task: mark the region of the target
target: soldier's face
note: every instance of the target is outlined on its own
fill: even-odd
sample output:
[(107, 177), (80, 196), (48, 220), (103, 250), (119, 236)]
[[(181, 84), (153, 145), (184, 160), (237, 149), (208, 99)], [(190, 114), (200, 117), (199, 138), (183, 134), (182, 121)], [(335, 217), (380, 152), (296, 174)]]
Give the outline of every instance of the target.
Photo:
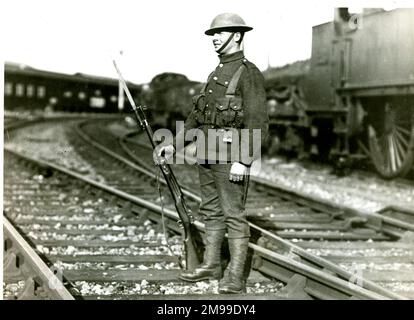
[[(214, 34), (212, 37), (213, 44), (216, 52), (219, 52), (220, 48), (222, 47), (224, 43), (226, 43), (230, 36), (231, 36), (232, 32), (225, 31), (221, 31)], [(236, 35), (240, 33), (236, 33), (232, 40), (229, 42), (227, 46), (220, 51), (221, 54), (226, 54), (227, 52), (231, 52), (232, 50), (236, 45), (235, 39), (236, 40), (237, 39)]]

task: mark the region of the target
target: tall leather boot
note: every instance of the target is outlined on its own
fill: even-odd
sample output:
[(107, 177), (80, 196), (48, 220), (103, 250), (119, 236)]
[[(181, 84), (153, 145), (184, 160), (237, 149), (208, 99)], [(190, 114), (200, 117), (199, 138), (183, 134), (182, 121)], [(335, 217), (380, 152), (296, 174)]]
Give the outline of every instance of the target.
[(179, 278), (186, 281), (193, 282), (212, 279), (220, 279), (223, 275), (221, 264), (221, 248), (224, 237), (226, 232), (223, 228), (223, 230), (207, 230), (205, 237), (205, 248), (203, 260), (202, 264), (193, 270), (185, 270), (180, 274)]
[(229, 244), (230, 256), (231, 260), (229, 265), (228, 274), (220, 281), (219, 286), (219, 293), (232, 294), (242, 293), (246, 292), (246, 285), (244, 277), (244, 269), (247, 257), (249, 238), (238, 238), (234, 239), (228, 239)]

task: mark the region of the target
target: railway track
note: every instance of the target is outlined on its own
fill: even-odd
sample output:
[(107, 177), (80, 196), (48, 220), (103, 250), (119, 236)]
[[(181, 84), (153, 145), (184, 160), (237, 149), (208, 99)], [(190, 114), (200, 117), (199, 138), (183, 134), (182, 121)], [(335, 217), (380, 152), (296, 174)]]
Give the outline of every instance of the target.
[[(331, 166), (326, 164), (314, 163), (309, 160), (295, 161), (291, 162), (283, 158), (279, 158), (275, 164), (270, 165), (271, 169), (267, 169), (267, 172), (271, 170), (275, 171), (280, 170), (283, 172), (285, 166), (290, 167), (289, 172), (290, 176), (294, 179), (300, 180), (303, 184), (311, 184), (319, 181), (323, 181), (330, 186), (331, 190), (336, 193), (345, 193), (357, 197), (362, 194), (367, 201), (391, 206), (395, 203), (399, 203), (401, 207), (413, 208), (413, 194), (408, 194), (406, 190), (409, 188), (414, 188), (414, 180), (409, 176), (405, 178), (397, 178), (390, 180), (385, 180), (378, 177), (378, 174), (366, 170), (362, 171), (360, 167), (352, 167), (350, 172), (341, 175), (334, 171)], [(398, 197), (390, 197), (391, 192), (384, 192), (390, 189), (403, 191), (402, 195)], [(367, 188), (372, 188), (373, 193), (367, 192)], [(408, 196), (409, 200), (404, 197), (404, 195)]]
[[(334, 204), (324, 199), (300, 194), (294, 189), (279, 185), (269, 180), (258, 177), (252, 176), (253, 187), (249, 191), (250, 208), (257, 208), (257, 203), (261, 203), (262, 198), (268, 200), (263, 209), (258, 209), (258, 213), (253, 210), (248, 210), (254, 220), (263, 218), (265, 227), (274, 227), (280, 229), (315, 229), (315, 226), (309, 226), (305, 224), (299, 224), (293, 219), (294, 224), (276, 223), (271, 222), (275, 215), (285, 210), (286, 202), (293, 201), (292, 211), (296, 210), (308, 215), (309, 221), (318, 221), (317, 217), (311, 217), (312, 211), (325, 211), (335, 217), (349, 219), (337, 225), (331, 223), (333, 219), (325, 221), (329, 226), (316, 226), (316, 229), (339, 230), (347, 230), (358, 233), (349, 235), (349, 240), (363, 240), (370, 239), (385, 240), (384, 235), (376, 235), (371, 232), (373, 229), (393, 238), (401, 238), (408, 232), (414, 231), (414, 209), (406, 205), (401, 204), (397, 205), (390, 204), (375, 212), (370, 212), (351, 209), (344, 205)], [(145, 154), (144, 150), (151, 150), (149, 144), (138, 141), (136, 131), (119, 138), (119, 142), (125, 152), (133, 159), (150, 170), (151, 156), (150, 151)], [(198, 186), (191, 177), (197, 174), (191, 166), (176, 166), (176, 171), (182, 171), (182, 180), (189, 190), (197, 190)], [(289, 234), (283, 232), (283, 237), (294, 238), (319, 238), (310, 233), (304, 234), (293, 231)], [(342, 231), (339, 238), (334, 234), (321, 236), (321, 238), (334, 240), (341, 239), (348, 240), (347, 236)], [(344, 188), (332, 186), (331, 191), (336, 192), (343, 192)], [(368, 226), (367, 230), (351, 228), (355, 226)], [(355, 186), (350, 186), (349, 189), (353, 189), (358, 193), (363, 192)], [(259, 196), (268, 193), (271, 198)], [(368, 194), (367, 199), (376, 197)], [(387, 202), (392, 203), (391, 198)], [(271, 211), (267, 213), (263, 211)]]
[[(82, 189), (79, 180), (74, 180), (72, 185), (67, 177), (63, 177), (64, 173), (49, 172), (57, 167), (45, 168), (45, 163), (38, 163), (40, 172), (33, 172), (34, 166), (33, 161), (7, 153), (5, 164), (8, 172), (14, 173), (6, 178), (7, 189), (5, 195), (5, 213), (31, 241), (35, 247), (53, 266), (62, 276), (64, 283), (75, 298), (143, 299), (160, 295), (164, 298), (179, 298), (175, 295), (168, 295), (169, 291), (185, 293), (187, 298), (201, 297), (195, 294), (199, 285), (191, 285), (177, 281), (178, 265), (178, 258), (168, 253), (168, 249), (160, 239), (160, 233), (155, 232), (152, 224), (145, 216), (137, 217), (137, 211), (144, 215), (142, 207), (127, 212), (120, 213), (125, 206), (125, 199), (120, 199), (114, 205), (114, 194), (108, 194), (109, 200), (104, 196), (102, 190), (95, 190), (87, 184)], [(295, 298), (287, 292), (271, 292), (283, 288), (281, 283), (261, 277), (257, 280), (251, 279), (250, 289), (257, 292), (266, 292), (266, 295), (253, 293), (241, 296), (245, 298)], [(38, 293), (26, 294), (31, 288), (25, 287), (19, 298), (42, 298)], [(203, 284), (211, 288), (211, 292), (203, 294), (203, 298), (218, 298), (214, 293), (215, 284)], [(370, 298), (381, 297), (363, 289), (360, 297)], [(258, 246), (264, 257), (275, 259), (274, 254)], [(168, 209), (165, 213), (177, 219), (175, 213)], [(99, 199), (90, 199), (94, 194), (99, 193)], [(169, 244), (180, 242), (177, 238)], [(143, 256), (141, 252), (152, 252)], [(94, 294), (88, 294), (89, 290), (94, 290)], [(115, 237), (119, 241), (110, 241)], [(140, 225), (145, 218), (144, 226)], [(347, 286), (343, 280), (342, 286)], [(163, 263), (167, 266), (163, 270)], [(6, 256), (10, 255), (7, 249)]]
[(19, 299), (58, 299), (73, 300), (72, 296), (64, 286), (61, 280), (56, 274), (53, 269), (51, 270), (35, 251), (29, 243), (9, 221), (6, 217), (3, 217), (3, 229), (5, 252), (3, 267), (3, 273), (6, 286), (3, 286), (3, 290), (7, 289), (10, 293), (4, 297), (5, 299), (19, 297)]
[[(78, 140), (78, 147), (101, 172), (106, 180), (104, 184), (82, 178), (79, 174), (42, 162), (28, 167), (39, 166), (46, 173), (39, 175), (27, 174), (45, 182), (45, 189), (53, 193), (43, 198), (27, 199), (20, 204), (19, 199), (22, 195), (18, 190), (16, 199), (12, 192), (4, 196), (9, 205), (6, 214), (35, 244), (38, 251), (45, 255), (47, 260), (61, 268), (66, 285), (76, 298), (140, 298), (157, 297), (168, 298), (180, 297), (176, 292), (185, 293), (187, 297), (218, 298), (214, 293), (214, 283), (201, 284), (213, 290), (201, 296), (195, 293), (203, 290), (178, 281), (176, 277), (179, 261), (165, 245), (165, 240), (159, 231), (162, 225), (160, 217), (161, 208), (154, 173), (142, 168), (138, 171), (136, 164), (108, 158), (108, 154), (97, 150), (93, 152)], [(257, 234), (257, 242), (249, 244), (253, 251), (253, 268), (268, 276), (263, 278), (256, 272), (251, 273), (248, 297), (261, 298), (331, 298), (344, 299), (352, 297), (366, 299), (403, 297), (382, 288), (330, 263), (283, 239), (276, 234), (251, 223)], [(151, 236), (157, 235), (154, 248), (163, 248), (164, 258), (153, 255), (149, 258), (131, 254), (130, 250), (139, 250), (142, 240), (148, 234), (137, 232), (143, 224), (149, 227)], [(180, 231), (175, 222), (177, 216), (166, 196), (164, 201), (164, 214), (169, 220), (165, 223), (174, 235)], [(172, 271), (159, 270), (156, 261), (171, 261)], [(110, 141), (112, 137), (106, 136), (105, 140), (117, 155), (121, 154), (121, 146)], [(34, 163), (30, 159), (4, 163), (11, 166), (24, 163)], [(197, 206), (197, 195), (187, 193), (193, 206)], [(11, 169), (4, 172), (24, 174), (24, 168)], [(14, 176), (6, 182), (6, 186), (12, 186), (18, 179)], [(36, 190), (43, 189), (32, 181), (27, 186)], [(170, 240), (176, 247), (179, 242), (179, 237), (173, 235)], [(94, 128), (95, 138), (104, 132)], [(30, 216), (22, 214), (22, 210), (34, 211)], [(5, 159), (11, 157), (23, 157), (6, 153)], [(301, 219), (306, 217), (302, 213), (295, 213)], [(157, 279), (167, 272), (168, 278)], [(58, 199), (53, 208), (51, 199)], [(127, 256), (113, 249), (128, 252)], [(197, 227), (202, 231), (203, 225), (198, 222)], [(33, 207), (45, 207), (38, 212)], [(63, 212), (56, 215), (56, 207)], [(61, 202), (69, 204), (66, 210)], [(353, 285), (352, 281), (366, 288)], [(259, 190), (255, 196), (260, 198)], [(170, 295), (172, 287), (175, 293)], [(28, 179), (23, 174), (23, 181)], [(151, 273), (155, 278), (149, 279)], [(32, 190), (28, 194), (37, 193)], [(382, 233), (377, 236), (386, 237)], [(121, 167), (124, 174), (120, 175)], [(121, 234), (121, 239), (115, 237)]]
[[(310, 199), (291, 190), (282, 189), (272, 183), (261, 179), (253, 178), (253, 188), (249, 190), (248, 213), (251, 222), (258, 226), (269, 229), (282, 238), (294, 241), (307, 251), (318, 253), (323, 258), (333, 262), (341, 261), (341, 266), (356, 274), (365, 274), (372, 280), (386, 287), (399, 291), (398, 285), (404, 295), (412, 296), (413, 286), (413, 253), (411, 241), (413, 226), (410, 219), (411, 211), (404, 208), (394, 208), (393, 215), (382, 212), (361, 212), (332, 204), (320, 199)], [(145, 152), (145, 146), (138, 144), (128, 136), (121, 137), (121, 146), (133, 159), (145, 164), (151, 163), (151, 155)], [(189, 190), (197, 190), (197, 186), (191, 183), (195, 173), (190, 173), (191, 167), (183, 170), (177, 167), (176, 171), (185, 183)], [(277, 245), (268, 244), (271, 249), (281, 245), (279, 240)], [(329, 244), (330, 250), (317, 250), (317, 248), (323, 248)], [(392, 276), (397, 270), (401, 270), (397, 276)], [(197, 200), (197, 195), (193, 194), (192, 199)], [(377, 266), (373, 261), (382, 264)], [(267, 243), (274, 241), (266, 239)], [(118, 155), (123, 151), (117, 150)]]

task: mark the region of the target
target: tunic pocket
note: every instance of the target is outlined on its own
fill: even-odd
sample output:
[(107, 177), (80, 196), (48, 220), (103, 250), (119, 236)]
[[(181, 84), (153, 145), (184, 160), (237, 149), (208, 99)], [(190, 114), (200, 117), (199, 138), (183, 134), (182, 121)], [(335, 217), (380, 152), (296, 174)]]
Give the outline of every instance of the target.
[(219, 78), (216, 81), (217, 84), (227, 88), (230, 82), (231, 78), (231, 76), (225, 77), (227, 76), (223, 76)]
[(216, 98), (215, 103), (215, 124), (220, 127), (227, 126), (233, 126), (237, 125), (237, 121), (238, 117), (242, 114), (242, 99), (239, 97), (222, 97), (220, 98)]
[(231, 119), (233, 128), (234, 127), (238, 127), (239, 128), (241, 127), (243, 123), (244, 115), (242, 104), (242, 99), (238, 97), (234, 97), (230, 102), (230, 108), (233, 112), (234, 113), (234, 117)]

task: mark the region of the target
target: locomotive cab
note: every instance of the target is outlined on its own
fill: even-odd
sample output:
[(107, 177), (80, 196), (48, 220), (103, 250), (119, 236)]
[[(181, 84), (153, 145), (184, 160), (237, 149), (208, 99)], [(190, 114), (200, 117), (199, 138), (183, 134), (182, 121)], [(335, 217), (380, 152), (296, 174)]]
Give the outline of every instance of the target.
[[(312, 54), (307, 66), (298, 73), (294, 64), (279, 68), (272, 74), (266, 70), (269, 115), (271, 119), (271, 132), (275, 134), (278, 146), (283, 149), (293, 149), (299, 154), (309, 155), (313, 153), (342, 163), (346, 160), (370, 159), (376, 170), (385, 178), (392, 178), (403, 175), (412, 169), (414, 151), (414, 9), (399, 9), (388, 11), (380, 9), (364, 9), (361, 14), (352, 14), (345, 8), (337, 8), (334, 21), (312, 27)], [(282, 98), (290, 92), (296, 92), (290, 95), (294, 107), (288, 108), (286, 102)]]
[(332, 70), (333, 86), (335, 97), (335, 108), (339, 109), (340, 115), (334, 118), (334, 130), (344, 129), (342, 135), (338, 134), (338, 143), (334, 151), (339, 154), (344, 154), (353, 156), (368, 155), (378, 172), (385, 178), (391, 178), (404, 175), (411, 170), (413, 162), (414, 140), (414, 9), (398, 9), (390, 11), (386, 11), (379, 9), (366, 9), (357, 18), (336, 21), (335, 38), (332, 46), (333, 58)]

